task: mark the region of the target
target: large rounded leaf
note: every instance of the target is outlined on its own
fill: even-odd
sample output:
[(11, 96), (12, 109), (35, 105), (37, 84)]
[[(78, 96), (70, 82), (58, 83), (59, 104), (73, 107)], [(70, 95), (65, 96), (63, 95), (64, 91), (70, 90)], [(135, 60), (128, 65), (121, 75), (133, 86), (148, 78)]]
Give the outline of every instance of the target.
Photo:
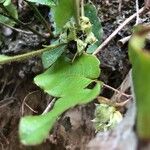
[[(48, 135), (58, 117), (68, 109), (73, 107), (77, 105), (85, 104), (93, 100), (100, 92), (100, 87), (101, 87), (100, 83), (95, 81), (95, 79), (99, 77), (100, 73), (99, 65), (99, 61), (96, 57), (91, 55), (83, 54), (82, 56), (77, 59), (72, 63), (67, 59), (63, 57), (59, 58), (47, 71), (42, 74), (37, 76), (34, 80), (36, 84), (40, 87), (47, 93), (53, 96), (58, 98), (53, 108), (50, 112), (45, 115), (35, 116), (28, 116), (21, 119), (20, 123), (19, 132), (21, 141), (23, 144), (30, 145), (40, 144)], [(88, 85), (95, 82), (94, 86), (90, 88), (89, 89)]]

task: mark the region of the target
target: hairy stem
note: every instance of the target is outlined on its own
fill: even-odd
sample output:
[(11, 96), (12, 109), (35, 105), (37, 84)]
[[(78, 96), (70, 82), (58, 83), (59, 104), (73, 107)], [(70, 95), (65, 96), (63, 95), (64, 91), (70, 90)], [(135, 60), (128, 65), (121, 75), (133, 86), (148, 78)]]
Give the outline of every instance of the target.
[(4, 60), (0, 60), (0, 63), (1, 65), (4, 64), (16, 61), (22, 61), (26, 59), (31, 58), (35, 56), (40, 56), (42, 53), (58, 47), (65, 45), (65, 43), (61, 43), (63, 44), (56, 45), (52, 45), (48, 46), (45, 48), (38, 50), (30, 52), (23, 54), (13, 56), (9, 56)]
[(0, 24), (9, 28), (17, 32), (19, 32), (25, 34), (30, 34), (30, 35), (34, 33), (32, 32), (23, 30), (10, 26), (10, 25), (0, 21)]
[(75, 5), (74, 10), (75, 8), (75, 19), (78, 27), (79, 25), (80, 27), (80, 19), (79, 21), (80, 15), (80, 0), (74, 0)]

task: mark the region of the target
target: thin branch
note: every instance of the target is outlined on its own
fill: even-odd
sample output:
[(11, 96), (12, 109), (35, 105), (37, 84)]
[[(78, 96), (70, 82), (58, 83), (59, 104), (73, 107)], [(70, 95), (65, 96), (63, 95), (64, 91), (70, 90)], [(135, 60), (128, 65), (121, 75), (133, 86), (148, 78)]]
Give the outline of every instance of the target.
[(32, 28), (26, 24), (25, 24), (21, 21), (18, 19), (17, 19), (11, 15), (9, 11), (1, 4), (0, 3), (0, 8), (2, 8), (4, 12), (8, 13), (6, 14), (5, 14), (1, 12), (0, 11), (0, 15), (2, 15), (12, 20), (21, 25), (25, 28), (26, 28), (31, 31), (37, 35), (38, 35), (44, 38), (50, 38), (40, 33)]
[(25, 24), (19, 20), (13, 17), (0, 12), (0, 15), (4, 15), (3, 16), (8, 18), (14, 21), (19, 24), (23, 27), (29, 30), (35, 34), (39, 36), (47, 39), (48, 37), (42, 34), (30, 27), (26, 24)]
[(139, 4), (138, 0), (134, 0), (136, 1), (136, 25), (140, 24), (139, 23), (140, 18), (139, 17)]
[(122, 102), (120, 102), (115, 104), (115, 107), (123, 107), (129, 103), (127, 102), (129, 102), (133, 99), (131, 98), (130, 98)]
[(26, 34), (33, 34), (33, 32), (30, 32), (26, 31), (16, 28), (13, 27), (9, 25), (2, 22), (0, 22), (0, 24), (9, 28), (17, 32), (23, 33)]
[[(120, 30), (122, 30), (122, 28), (126, 25), (132, 20), (136, 17), (137, 14), (135, 13), (132, 15), (123, 22), (110, 36), (95, 50), (97, 51), (94, 51), (93, 55), (95, 55), (101, 51), (111, 40), (115, 37)], [(145, 10), (145, 8), (143, 7), (137, 12), (140, 14), (144, 12)]]
[(25, 2), (32, 8), (40, 22), (43, 24), (48, 31), (51, 36), (52, 36), (51, 28), (50, 25), (41, 14), (35, 5), (27, 1)]
[(0, 64), (4, 64), (16, 61), (21, 61), (29, 58), (33, 58), (32, 57), (41, 55), (42, 53), (50, 50), (61, 46), (65, 45), (64, 42), (63, 44), (55, 45), (51, 45), (45, 48), (35, 51), (30, 52), (23, 54), (12, 56), (8, 56), (8, 59), (2, 60), (0, 60)]
[(31, 95), (39, 91), (37, 90), (35, 91), (33, 91), (26, 95), (24, 99), (23, 100), (21, 107), (21, 114), (23, 117), (24, 113), (24, 106), (26, 105), (29, 109), (35, 113), (37, 113), (37, 111), (33, 110), (26, 102), (27, 98)]
[(53, 106), (56, 100), (56, 98), (52, 99), (51, 101), (43, 112), (42, 115), (43, 115), (49, 112), (50, 110)]
[(39, 112), (37, 111), (36, 111), (32, 108), (25, 102), (24, 103), (32, 112), (37, 113)]
[(117, 42), (118, 46), (122, 47), (124, 44), (128, 42), (131, 37), (131, 35), (128, 36), (121, 39)]
[(98, 96), (97, 99), (99, 103), (104, 104), (110, 105), (116, 107), (123, 107), (132, 99), (130, 98), (129, 98), (126, 100), (122, 102), (117, 102), (101, 96)]
[(102, 85), (105, 87), (114, 91), (117, 93), (118, 93), (128, 98), (131, 98), (132, 96), (124, 93), (108, 85), (103, 83)]
[(0, 100), (0, 108), (2, 108), (8, 105), (13, 103), (15, 99), (16, 100), (18, 99), (14, 97), (10, 97), (2, 100)]
[(121, 12), (122, 4), (122, 0), (119, 0), (119, 2), (118, 11)]

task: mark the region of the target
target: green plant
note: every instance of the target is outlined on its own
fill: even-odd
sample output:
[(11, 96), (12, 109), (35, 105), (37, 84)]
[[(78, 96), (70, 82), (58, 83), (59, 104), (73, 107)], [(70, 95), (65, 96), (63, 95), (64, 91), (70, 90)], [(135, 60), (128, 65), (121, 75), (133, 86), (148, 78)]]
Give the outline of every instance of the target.
[[(37, 116), (26, 116), (21, 118), (19, 126), (19, 134), (21, 142), (26, 145), (33, 145), (40, 144), (48, 135), (54, 124), (65, 111), (77, 105), (85, 104), (91, 101), (99, 95), (102, 86), (102, 82), (97, 80), (100, 74), (100, 69), (99, 67), (100, 63), (96, 56), (89, 54), (97, 48), (101, 39), (102, 35), (102, 28), (99, 20), (97, 16), (96, 9), (92, 3), (88, 3), (84, 5), (83, 0), (80, 7), (80, 0), (28, 0), (29, 2), (33, 2), (49, 6), (51, 7), (52, 17), (54, 21), (54, 26), (55, 30), (53, 34), (55, 35), (59, 35), (58, 39), (54, 40), (51, 45), (39, 50), (15, 56), (10, 56), (0, 55), (0, 64), (4, 64), (10, 62), (23, 60), (34, 56), (38, 56), (42, 55), (42, 62), (45, 69), (48, 69), (43, 73), (35, 77), (34, 82), (47, 93), (52, 96), (58, 98), (52, 110), (46, 114)], [(101, 128), (104, 129), (105, 125)], [(112, 110), (111, 113), (115, 113)]]
[[(99, 62), (95, 56), (92, 56), (87, 54), (83, 54), (83, 55), (75, 60), (73, 64), (66, 58), (62, 57), (57, 60), (56, 63), (45, 72), (34, 79), (35, 83), (42, 88), (46, 92), (51, 95), (58, 98), (52, 110), (48, 113), (44, 115), (36, 116), (28, 116), (21, 119), (20, 126), (20, 132), (19, 130), (21, 141), (22, 139), (22, 143), (27, 144), (31, 144), (31, 145), (40, 143), (47, 137), (49, 132), (60, 115), (68, 109), (73, 107), (77, 105), (85, 104), (97, 97), (100, 91), (101, 84), (94, 80), (99, 76), (100, 72), (99, 67)], [(88, 89), (87, 86), (95, 81), (96, 83), (96, 84), (92, 89)]]
[[(53, 51), (45, 52), (42, 56), (43, 64), (45, 68), (50, 67), (46, 72), (34, 78), (35, 83), (42, 88), (46, 92), (51, 95), (58, 98), (53, 108), (50, 112), (45, 115), (35, 116), (28, 116), (21, 119), (19, 131), (22, 143), (32, 145), (41, 143), (48, 135), (49, 132), (60, 115), (68, 109), (78, 105), (84, 104), (89, 102), (98, 96), (100, 92), (101, 83), (94, 80), (99, 77), (100, 74), (99, 63), (98, 59), (94, 56), (88, 54), (84, 54), (88, 44), (92, 45), (97, 41), (92, 31), (92, 26), (88, 17), (82, 16), (78, 16), (79, 14), (77, 11), (81, 10), (78, 8), (73, 11), (74, 1), (72, 0), (63, 0), (58, 2), (58, 7), (57, 5), (52, 8), (52, 12), (55, 24), (55, 33), (60, 33), (59, 39), (53, 43), (57, 44), (62, 43), (67, 43), (67, 46), (55, 49)], [(73, 49), (68, 48), (68, 45), (73, 43), (74, 42), (76, 47)], [(87, 88), (89, 84), (96, 82), (96, 85), (90, 89)], [(71, 53), (74, 53), (72, 58), (65, 57), (68, 52), (72, 55)], [(41, 122), (36, 126), (34, 125), (38, 122)], [(93, 17), (97, 17), (95, 13)], [(61, 15), (63, 14), (63, 20)], [(78, 5), (75, 6), (78, 7)]]
[(149, 50), (145, 48), (145, 45), (146, 37), (150, 31), (150, 26), (138, 26), (135, 31), (129, 43), (129, 55), (132, 65), (132, 74), (134, 94), (135, 95), (134, 99), (136, 100), (137, 108), (137, 131), (140, 139), (141, 138), (143, 140), (149, 140), (150, 138), (150, 127), (149, 129), (150, 123), (149, 111), (150, 103), (150, 91), (149, 93), (150, 85), (150, 55)]
[[(16, 7), (11, 1), (12, 0), (1, 0), (0, 3), (1, 8), (0, 9), (0, 13), (5, 13), (3, 14), (7, 13), (3, 10), (5, 9), (6, 10), (11, 13), (11, 14), (14, 18), (18, 19), (18, 13)], [(0, 14), (0, 22), (3, 23), (7, 24), (11, 26), (14, 26), (15, 24), (15, 22), (7, 17), (4, 16)], [(2, 7), (3, 9), (1, 9)]]

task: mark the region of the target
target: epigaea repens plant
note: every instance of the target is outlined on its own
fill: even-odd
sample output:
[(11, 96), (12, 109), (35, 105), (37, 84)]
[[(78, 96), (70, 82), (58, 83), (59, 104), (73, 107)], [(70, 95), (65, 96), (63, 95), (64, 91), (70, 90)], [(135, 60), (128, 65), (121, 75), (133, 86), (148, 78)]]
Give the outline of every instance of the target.
[[(23, 60), (35, 56), (41, 56), (43, 65), (46, 70), (45, 72), (35, 77), (34, 80), (35, 84), (42, 89), (47, 93), (57, 99), (51, 111), (48, 112), (48, 113), (36, 116), (26, 116), (21, 118), (19, 125), (19, 134), (20, 140), (23, 144), (28, 145), (34, 145), (42, 143), (52, 129), (55, 123), (64, 112), (69, 109), (77, 105), (80, 105), (88, 103), (95, 99), (99, 95), (102, 86), (102, 82), (97, 80), (100, 75), (100, 67), (99, 69), (100, 62), (95, 56), (90, 54), (98, 47), (102, 36), (102, 28), (99, 20), (97, 16), (96, 9), (91, 2), (84, 4), (83, 0), (79, 1), (80, 0), (28, 0), (28, 2), (38, 3), (44, 5), (51, 7), (52, 18), (54, 22), (54, 35), (59, 35), (57, 39), (52, 41), (52, 45), (46, 46), (42, 49), (19, 55), (14, 56), (10, 56), (0, 55), (0, 64), (4, 64), (10, 62)], [(114, 108), (106, 105), (102, 105), (100, 110), (98, 106), (97, 110), (100, 112), (95, 114), (97, 118), (104, 116), (107, 109), (110, 110), (105, 120), (98, 121), (96, 125), (96, 129), (97, 131), (101, 130), (104, 131), (107, 129), (112, 129), (117, 121), (117, 123), (122, 119), (116, 119), (116, 116), (114, 114), (116, 111)], [(108, 127), (106, 127), (106, 122), (110, 122), (109, 123)], [(92, 83), (94, 86), (90, 88), (89, 87)], [(113, 116), (109, 114), (113, 113)]]

